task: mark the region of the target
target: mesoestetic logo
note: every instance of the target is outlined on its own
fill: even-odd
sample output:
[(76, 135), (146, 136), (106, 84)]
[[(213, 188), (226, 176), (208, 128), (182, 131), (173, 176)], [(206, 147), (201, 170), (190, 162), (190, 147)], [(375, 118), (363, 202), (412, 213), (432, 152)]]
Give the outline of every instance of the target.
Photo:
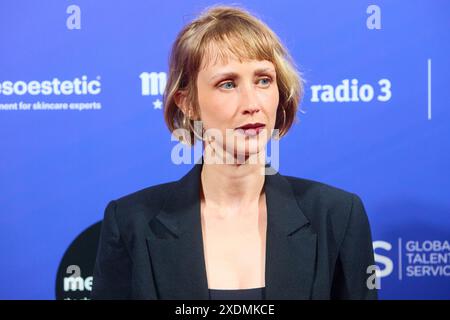
[(53, 78), (53, 80), (38, 81), (34, 80), (26, 82), (21, 80), (17, 81), (0, 81), (0, 95), (8, 96), (13, 95), (27, 95), (25, 94), (33, 95), (98, 95), (101, 91), (101, 87), (100, 76), (97, 76), (95, 80), (88, 80), (88, 76), (84, 75), (80, 78), (77, 77), (72, 80), (66, 80), (62, 81), (57, 78)]

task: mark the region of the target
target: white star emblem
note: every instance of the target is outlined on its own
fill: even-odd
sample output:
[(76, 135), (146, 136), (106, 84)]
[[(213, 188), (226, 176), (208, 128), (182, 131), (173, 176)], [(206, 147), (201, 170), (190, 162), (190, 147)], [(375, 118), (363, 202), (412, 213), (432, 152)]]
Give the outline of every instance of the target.
[(155, 109), (162, 109), (162, 103), (159, 98), (158, 100), (157, 98), (157, 100), (153, 102), (154, 108)]

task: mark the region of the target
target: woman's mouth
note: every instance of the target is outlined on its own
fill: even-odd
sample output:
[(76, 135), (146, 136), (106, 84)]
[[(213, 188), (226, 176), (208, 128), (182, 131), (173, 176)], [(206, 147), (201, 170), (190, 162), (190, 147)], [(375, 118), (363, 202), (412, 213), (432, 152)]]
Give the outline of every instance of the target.
[(265, 125), (261, 123), (249, 123), (234, 129), (241, 133), (247, 136), (255, 136), (259, 134), (265, 127)]

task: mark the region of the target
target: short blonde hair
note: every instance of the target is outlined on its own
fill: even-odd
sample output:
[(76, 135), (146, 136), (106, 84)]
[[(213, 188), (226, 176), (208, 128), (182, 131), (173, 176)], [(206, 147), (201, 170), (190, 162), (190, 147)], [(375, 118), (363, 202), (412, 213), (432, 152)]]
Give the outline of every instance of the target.
[[(181, 128), (189, 131), (188, 143), (192, 146), (195, 142), (195, 137), (192, 126), (193, 120), (200, 120), (191, 118), (183, 120), (185, 114), (175, 102), (175, 96), (179, 90), (187, 90), (187, 103), (196, 118), (200, 113), (198, 103), (196, 82), (198, 74), (202, 67), (208, 65), (212, 58), (225, 62), (230, 56), (238, 58), (242, 63), (242, 59), (255, 60), (267, 60), (274, 64), (277, 77), (277, 83), (279, 90), (279, 103), (275, 125), (275, 129), (279, 129), (279, 138), (286, 134), (296, 119), (297, 108), (303, 95), (303, 80), (290, 55), (277, 36), (267, 25), (244, 9), (232, 6), (213, 6), (202, 12), (200, 16), (185, 26), (178, 35), (173, 45), (169, 61), (169, 74), (163, 98), (164, 110), (164, 119), (171, 133), (175, 130)], [(211, 52), (216, 52), (216, 56), (212, 57)], [(221, 49), (213, 51), (214, 47)]]

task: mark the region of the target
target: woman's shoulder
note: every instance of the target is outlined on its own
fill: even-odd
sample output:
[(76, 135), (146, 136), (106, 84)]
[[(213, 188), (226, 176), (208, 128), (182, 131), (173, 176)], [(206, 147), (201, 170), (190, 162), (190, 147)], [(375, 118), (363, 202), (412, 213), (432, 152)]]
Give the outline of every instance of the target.
[(303, 212), (312, 223), (322, 223), (329, 220), (338, 222), (338, 224), (348, 220), (352, 214), (356, 218), (366, 219), (366, 212), (362, 200), (356, 193), (324, 182), (291, 176), (283, 176), (289, 181), (296, 199)]
[(297, 177), (293, 176), (283, 175), (290, 183), (295, 194), (300, 197), (305, 198), (313, 197), (317, 199), (320, 199), (326, 202), (345, 201), (352, 198), (353, 196), (357, 196), (353, 192), (344, 189), (334, 185), (319, 181), (310, 179)]
[(143, 218), (148, 219), (148, 216), (158, 212), (163, 205), (166, 198), (176, 181), (167, 182), (153, 185), (127, 194), (110, 201), (107, 207), (113, 206), (116, 219), (122, 222), (131, 218)]

